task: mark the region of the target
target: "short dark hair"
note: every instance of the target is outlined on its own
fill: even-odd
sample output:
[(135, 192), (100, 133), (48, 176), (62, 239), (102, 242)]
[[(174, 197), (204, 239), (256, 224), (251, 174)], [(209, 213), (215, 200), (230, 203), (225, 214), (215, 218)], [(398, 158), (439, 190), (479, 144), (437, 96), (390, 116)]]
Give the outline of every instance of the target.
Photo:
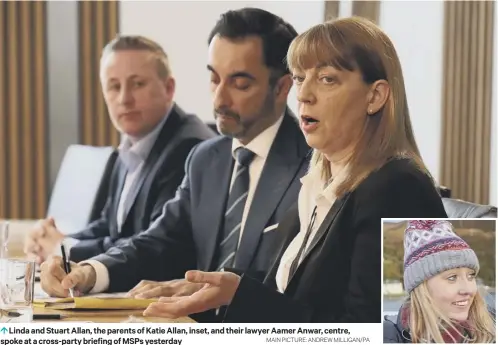
[(157, 61), (157, 69), (159, 77), (164, 78), (171, 76), (171, 71), (167, 54), (161, 46), (156, 42), (146, 37), (138, 35), (118, 35), (103, 48), (101, 56), (101, 61), (111, 52), (132, 50), (133, 51), (147, 51), (154, 54)]
[(264, 62), (268, 68), (277, 73), (278, 78), (289, 72), (286, 60), (286, 56), (290, 45), (294, 38), (298, 35), (293, 26), (283, 20), (282, 18), (262, 9), (249, 7), (236, 10), (231, 10), (222, 14), (209, 35), (208, 44), (210, 44), (212, 40), (216, 35), (230, 39), (240, 39), (252, 36), (257, 36), (261, 38), (263, 47)]

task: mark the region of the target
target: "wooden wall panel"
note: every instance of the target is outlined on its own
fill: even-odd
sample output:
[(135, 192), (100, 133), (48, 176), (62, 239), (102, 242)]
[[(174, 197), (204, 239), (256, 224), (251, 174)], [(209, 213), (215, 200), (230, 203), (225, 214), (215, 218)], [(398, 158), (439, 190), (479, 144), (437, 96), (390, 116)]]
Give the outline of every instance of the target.
[(494, 12), (494, 2), (476, 1), (461, 1), (457, 2), (445, 2), (443, 77), (442, 142), (442, 152), (441, 183), (451, 189), (453, 197), (484, 204), (489, 202), (490, 174), (491, 117), (492, 75)]
[[(23, 133), (30, 133), (33, 122), (32, 115), (32, 87), (24, 87), (20, 96), (21, 104), (21, 120), (22, 124), (21, 131), (21, 138), (22, 143), (21, 147), (20, 156), (22, 160), (21, 164), (23, 171), (35, 171), (34, 166), (35, 161), (34, 156), (34, 145), (32, 145), (33, 140), (31, 136), (23, 135)], [(20, 80), (23, 85), (29, 85), (31, 77), (31, 66), (34, 49), (31, 49), (30, 39), (31, 33), (30, 2), (21, 2), (20, 6), (21, 18), (23, 18), (19, 24), (21, 28), (20, 37), (20, 45), (23, 53), (20, 58), (20, 70), (21, 78)], [(22, 200), (30, 200), (34, 188), (34, 179), (30, 178), (23, 179)], [(29, 202), (24, 204), (26, 214), (34, 214), (33, 203)]]
[(324, 21), (327, 21), (332, 20), (338, 18), (339, 14), (340, 1), (330, 0), (332, 1), (325, 1), (324, 6), (325, 4), (324, 17)]
[(3, 144), (0, 148), (0, 218), (37, 218), (45, 216), (47, 202), (48, 172), (47, 96), (46, 87), (47, 78), (46, 67), (46, 2), (0, 2), (0, 83), (0, 135)]
[[(48, 77), (47, 73), (46, 30), (41, 30), (42, 27), (46, 29), (46, 3), (40, 2), (34, 2), (34, 10), (33, 19), (35, 30), (35, 50), (38, 57), (35, 61), (34, 70), (35, 79), (34, 100), (35, 100), (33, 113), (43, 111), (43, 116), (37, 116), (34, 135), (35, 141), (35, 167), (40, 171), (35, 174), (36, 185), (39, 190), (41, 185), (46, 187), (38, 192), (38, 198), (47, 200), (48, 190), (49, 169), (48, 140), (48, 118), (47, 83)], [(45, 216), (48, 204), (39, 202), (37, 204), (37, 218)], [(43, 175), (41, 172), (43, 166)]]
[(99, 76), (99, 65), (101, 52), (107, 42), (114, 38), (118, 32), (118, 1), (82, 1), (78, 3), (80, 55), (79, 79), (80, 83), (80, 142), (85, 145), (104, 146), (117, 146), (119, 142), (119, 135), (112, 125), (103, 99)]
[[(0, 42), (0, 138), (7, 138), (6, 137), (6, 131), (5, 127), (6, 121), (6, 89), (7, 85), (5, 73), (6, 72), (5, 43), (5, 39)], [(0, 190), (6, 191), (7, 162), (6, 147), (6, 140), (4, 139), (3, 144), (0, 148)], [(4, 2), (0, 2), (0, 38), (6, 37), (5, 21), (6, 3)], [(7, 193), (0, 193), (0, 216), (4, 217), (7, 215), (6, 208)]]
[(370, 1), (358, 0), (354, 0), (353, 3), (352, 14), (355, 16), (360, 16), (369, 19), (375, 23), (379, 24), (380, 1)]

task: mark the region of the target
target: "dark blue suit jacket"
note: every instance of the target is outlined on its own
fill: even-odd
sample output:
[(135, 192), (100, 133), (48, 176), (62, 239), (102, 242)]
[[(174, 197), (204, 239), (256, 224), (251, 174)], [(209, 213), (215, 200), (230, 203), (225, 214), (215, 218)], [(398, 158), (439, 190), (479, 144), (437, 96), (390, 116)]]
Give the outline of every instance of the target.
[(125, 181), (126, 169), (124, 164), (118, 156), (111, 177), (110, 188), (106, 204), (100, 218), (93, 222), (85, 229), (70, 236), (81, 241), (70, 250), (70, 259), (77, 262), (81, 261), (105, 252), (110, 248), (118, 244), (123, 243), (130, 237), (148, 228), (151, 223), (160, 216), (164, 203), (173, 197), (184, 176), (184, 168), (185, 162), (192, 148), (200, 142), (215, 136), (214, 132), (196, 116), (185, 114), (179, 106), (175, 105), (166, 120), (136, 182), (131, 188), (128, 196), (130, 201), (125, 205), (125, 217), (119, 233), (116, 216), (121, 193)]
[[(143, 279), (162, 281), (184, 277), (185, 272), (190, 269), (212, 270), (213, 263), (234, 163), (231, 152), (232, 142), (230, 138), (221, 136), (201, 143), (191, 153), (186, 164), (186, 175), (174, 198), (165, 204), (160, 218), (146, 231), (135, 237), (126, 245), (114, 248), (96, 258), (108, 268), (110, 279), (109, 291), (125, 291), (130, 289)], [(296, 117), (287, 111), (269, 153), (259, 181), (245, 225), (237, 256), (237, 269), (263, 277), (268, 270), (276, 254), (277, 231), (262, 232), (265, 228), (279, 222), (285, 213), (297, 200), (301, 184), (300, 179), (305, 173), (308, 166), (309, 149), (301, 132)]]

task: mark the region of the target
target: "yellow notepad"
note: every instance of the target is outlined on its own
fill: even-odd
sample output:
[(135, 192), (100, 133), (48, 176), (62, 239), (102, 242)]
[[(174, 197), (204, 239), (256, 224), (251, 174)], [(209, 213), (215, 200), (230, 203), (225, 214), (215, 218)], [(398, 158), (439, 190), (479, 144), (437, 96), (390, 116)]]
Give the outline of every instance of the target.
[(73, 298), (69, 297), (65, 298), (53, 298), (35, 299), (33, 303), (34, 307), (43, 307), (49, 309), (56, 309), (60, 310), (67, 309), (102, 309), (125, 310), (135, 310), (146, 309), (150, 303), (157, 301), (157, 299), (137, 299), (125, 297), (126, 293), (119, 294), (96, 294)]

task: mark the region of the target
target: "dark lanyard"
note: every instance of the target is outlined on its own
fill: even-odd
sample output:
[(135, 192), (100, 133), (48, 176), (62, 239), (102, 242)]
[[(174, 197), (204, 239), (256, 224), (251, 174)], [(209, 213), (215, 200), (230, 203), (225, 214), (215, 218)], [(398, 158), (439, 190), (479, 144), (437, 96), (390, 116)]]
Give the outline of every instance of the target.
[(302, 244), (296, 256), (291, 265), (288, 277), (288, 280), (292, 279), (291, 278), (294, 274), (297, 269), (301, 257), (304, 250), (305, 249), (313, 228), (317, 213), (317, 206), (315, 206), (312, 215)]

